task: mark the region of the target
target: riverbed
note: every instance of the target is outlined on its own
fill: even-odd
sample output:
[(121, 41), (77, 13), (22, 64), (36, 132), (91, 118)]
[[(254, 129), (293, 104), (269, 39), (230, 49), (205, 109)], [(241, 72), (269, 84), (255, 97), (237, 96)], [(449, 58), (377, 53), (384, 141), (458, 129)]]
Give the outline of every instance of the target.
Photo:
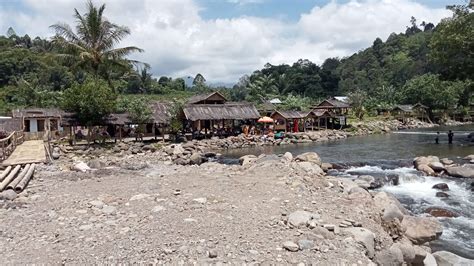
[[(440, 127), (393, 132), (389, 134), (381, 134), (350, 137), (346, 139), (333, 141), (295, 144), (291, 144), (282, 146), (262, 146), (247, 148), (228, 150), (223, 154), (226, 159), (235, 159), (245, 155), (252, 154), (256, 155), (265, 154), (282, 154), (286, 152), (290, 152), (294, 155), (312, 151), (318, 153), (324, 162), (343, 164), (361, 164), (366, 163), (373, 164), (379, 162), (389, 161), (410, 160), (417, 156), (426, 155), (433, 155), (452, 158), (463, 157), (474, 153), (474, 142), (469, 142), (468, 136), (470, 132), (474, 132), (474, 125), (466, 125), (455, 127)], [(452, 129), (454, 133), (453, 144), (448, 144), (447, 131)], [(440, 133), (439, 144), (435, 144), (435, 140), (438, 130)]]
[[(359, 175), (385, 176), (394, 174), (399, 176), (400, 183), (396, 186), (392, 185), (386, 185), (380, 189), (395, 195), (406, 208), (416, 215), (422, 215), (428, 207), (439, 207), (454, 211), (460, 215), (456, 218), (438, 218), (445, 228), (441, 239), (432, 243), (433, 250), (447, 250), (467, 258), (474, 259), (474, 197), (471, 186), (472, 180), (449, 178), (427, 177), (416, 171), (412, 165), (413, 158), (417, 156), (435, 155), (441, 158), (449, 158), (461, 163), (463, 157), (474, 153), (474, 143), (468, 137), (470, 133), (474, 132), (474, 124), (454, 127), (440, 127), (402, 131), (384, 134), (352, 137), (342, 140), (319, 143), (298, 144), (281, 146), (264, 146), (242, 149), (229, 150), (224, 155), (226, 161), (231, 163), (236, 161), (239, 157), (249, 154), (281, 154), (287, 152), (297, 155), (306, 152), (317, 152), (324, 162), (328, 162), (342, 166), (345, 169), (339, 170), (338, 175), (355, 178)], [(435, 196), (437, 191), (431, 188), (434, 184), (443, 182), (450, 186), (449, 199), (442, 199)], [(448, 144), (447, 130), (452, 130), (454, 134), (453, 144)], [(434, 142), (439, 131), (439, 145)]]

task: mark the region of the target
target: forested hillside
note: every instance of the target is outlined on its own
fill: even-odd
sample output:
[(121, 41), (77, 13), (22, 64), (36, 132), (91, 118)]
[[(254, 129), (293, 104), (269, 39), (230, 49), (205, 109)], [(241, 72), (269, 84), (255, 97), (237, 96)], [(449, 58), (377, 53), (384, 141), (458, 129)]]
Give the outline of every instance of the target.
[(419, 23), (412, 17), (410, 26), (402, 33), (390, 35), (386, 41), (377, 38), (370, 47), (346, 58), (329, 58), (320, 66), (306, 60), (300, 60), (292, 65), (274, 65), (268, 64), (261, 70), (256, 71), (249, 77), (245, 77), (234, 87), (236, 98), (246, 98), (254, 101), (292, 94), (293, 107), (306, 107), (310, 101), (306, 98), (321, 98), (340, 95), (351, 95), (355, 98), (365, 98), (364, 107), (369, 110), (379, 107), (387, 107), (394, 104), (407, 104), (420, 102), (433, 109), (463, 109), (472, 101), (474, 73), (474, 15), (469, 7), (461, 6), (448, 7), (453, 11), (453, 17), (444, 20), (436, 26), (428, 22)]
[[(453, 16), (444, 20), (436, 26), (428, 22), (419, 22), (413, 17), (410, 24), (403, 33), (393, 34), (386, 40), (375, 39), (371, 47), (345, 58), (329, 58), (320, 66), (308, 60), (301, 59), (291, 65), (273, 65), (269, 63), (249, 76), (245, 75), (233, 88), (210, 88), (201, 74), (197, 74), (192, 87), (187, 89), (184, 79), (167, 77), (155, 78), (147, 63), (130, 60), (128, 54), (143, 51), (136, 47), (115, 48), (123, 36), (131, 34), (125, 26), (110, 28), (110, 39), (98, 46), (91, 45), (89, 36), (82, 36), (61, 24), (51, 26), (57, 33), (52, 38), (44, 39), (37, 37), (32, 39), (27, 35), (19, 37), (11, 27), (5, 36), (0, 36), (0, 114), (6, 114), (14, 107), (62, 107), (67, 109), (63, 95), (71, 95), (71, 91), (81, 92), (94, 85), (109, 87), (102, 92), (113, 94), (118, 103), (138, 98), (127, 96), (133, 94), (138, 95), (149, 94), (148, 98), (163, 98), (167, 99), (187, 97), (195, 93), (218, 89), (234, 100), (247, 100), (258, 104), (277, 96), (284, 102), (283, 109), (305, 109), (319, 100), (330, 96), (349, 95), (361, 109), (369, 111), (379, 107), (420, 102), (435, 110), (463, 110), (472, 102), (474, 73), (474, 15), (468, 6), (452, 6)], [(78, 20), (91, 17), (107, 26), (107, 21), (102, 20), (100, 9), (88, 3), (88, 14), (76, 14)], [(88, 28), (90, 36), (102, 34), (98, 29)], [(95, 51), (90, 47), (102, 47)]]

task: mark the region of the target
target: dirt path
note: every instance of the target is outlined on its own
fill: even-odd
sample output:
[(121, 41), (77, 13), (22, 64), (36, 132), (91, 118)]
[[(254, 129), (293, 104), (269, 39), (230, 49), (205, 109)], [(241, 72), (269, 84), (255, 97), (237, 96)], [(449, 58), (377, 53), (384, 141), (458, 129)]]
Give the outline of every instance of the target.
[[(365, 227), (377, 232), (381, 230), (362, 201), (351, 201), (337, 191), (337, 186), (329, 189), (325, 180), (307, 182), (296, 176), (289, 165), (271, 163), (248, 169), (240, 166), (226, 166), (215, 163), (207, 163), (200, 166), (176, 166), (159, 163), (138, 171), (111, 169), (98, 170), (93, 173), (80, 173), (45, 170), (39, 172), (29, 189), (6, 208), (0, 208), (0, 254), (3, 263), (21, 264), (28, 263), (75, 263), (162, 262), (207, 263), (216, 262), (248, 263), (252, 262), (303, 263), (317, 262), (321, 264), (334, 265), (369, 264), (361, 246), (342, 233), (335, 234), (319, 226), (315, 228), (291, 228), (286, 224), (287, 216), (297, 210), (306, 210), (320, 215), (319, 224), (337, 223), (347, 218), (361, 222)], [(283, 248), (282, 242), (308, 240), (315, 246), (307, 250), (291, 252)]]

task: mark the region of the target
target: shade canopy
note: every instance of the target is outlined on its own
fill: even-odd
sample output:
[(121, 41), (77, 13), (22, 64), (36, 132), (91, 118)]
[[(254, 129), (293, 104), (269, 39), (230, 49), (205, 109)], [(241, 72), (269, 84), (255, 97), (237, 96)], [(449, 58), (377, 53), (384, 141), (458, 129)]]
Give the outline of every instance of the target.
[(273, 123), (274, 121), (272, 118), (265, 116), (263, 117), (260, 118), (260, 120), (259, 118), (257, 122), (262, 123)]

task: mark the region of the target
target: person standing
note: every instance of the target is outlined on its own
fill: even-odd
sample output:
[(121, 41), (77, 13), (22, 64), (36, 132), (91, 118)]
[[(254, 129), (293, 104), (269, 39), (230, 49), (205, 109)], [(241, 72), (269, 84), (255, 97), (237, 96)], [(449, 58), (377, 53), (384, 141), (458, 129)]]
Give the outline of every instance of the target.
[(436, 138), (435, 139), (435, 143), (438, 144), (439, 144), (439, 136), (440, 132), (437, 132)]
[(454, 135), (454, 133), (450, 130), (449, 129), (448, 136), (448, 143), (451, 144), (452, 144), (453, 139)]

